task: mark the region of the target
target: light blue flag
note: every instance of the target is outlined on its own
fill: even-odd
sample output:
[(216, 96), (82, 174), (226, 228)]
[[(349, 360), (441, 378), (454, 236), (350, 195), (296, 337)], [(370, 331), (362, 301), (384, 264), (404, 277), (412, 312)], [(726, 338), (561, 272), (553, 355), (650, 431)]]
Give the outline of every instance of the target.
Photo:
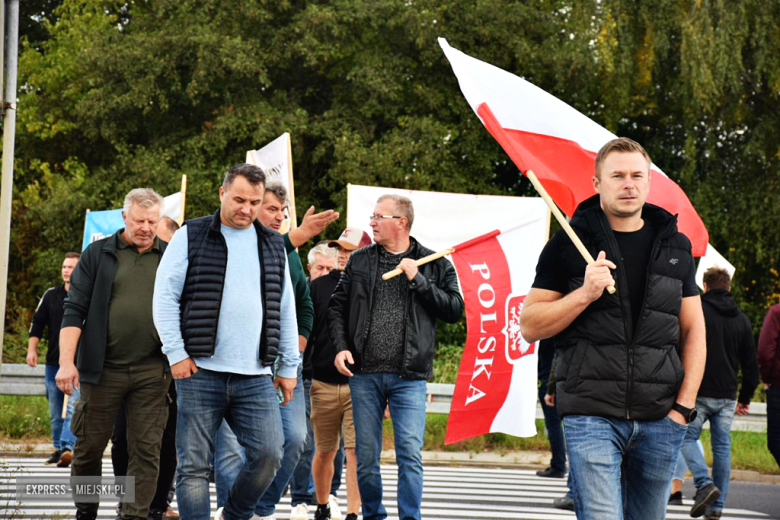
[(86, 213), (85, 225), (83, 238), (82, 251), (93, 242), (97, 241), (114, 234), (120, 229), (124, 228), (124, 221), (122, 217), (122, 209), (115, 210), (91, 211)]

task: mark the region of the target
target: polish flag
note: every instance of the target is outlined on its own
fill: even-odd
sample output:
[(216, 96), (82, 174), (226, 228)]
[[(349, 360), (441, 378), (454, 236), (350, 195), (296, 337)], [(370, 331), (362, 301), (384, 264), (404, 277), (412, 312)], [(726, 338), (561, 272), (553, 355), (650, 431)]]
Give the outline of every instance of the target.
[[(532, 170), (555, 202), (565, 214), (571, 217), (579, 203), (595, 194), (592, 182), (596, 154), (601, 147), (616, 136), (567, 104), (532, 84), (508, 72), (469, 56), (449, 46), (445, 39), (439, 37), (439, 42), (453, 69), (464, 95), (485, 126), (522, 172)], [(680, 187), (653, 164), (651, 168), (651, 186), (647, 202), (657, 205), (678, 216), (678, 229), (692, 241), (693, 256), (702, 257), (707, 250), (708, 233), (701, 219)]]
[(500, 432), (523, 437), (536, 435), (535, 419), (537, 394), (537, 343), (528, 344), (520, 334), (520, 318), (525, 298), (533, 282), (537, 259), (547, 240), (548, 218), (536, 216), (501, 231), (497, 230), (455, 246), (452, 259), (457, 271), (464, 298), (467, 322), (467, 338), (460, 364), (450, 411), (445, 439), (446, 444), (492, 432)]

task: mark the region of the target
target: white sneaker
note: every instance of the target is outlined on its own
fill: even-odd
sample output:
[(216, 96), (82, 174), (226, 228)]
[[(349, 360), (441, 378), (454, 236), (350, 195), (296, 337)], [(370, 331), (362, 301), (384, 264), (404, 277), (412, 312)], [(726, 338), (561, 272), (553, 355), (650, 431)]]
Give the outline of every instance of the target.
[(213, 516), (213, 520), (222, 520), (222, 514), (224, 507), (221, 507), (217, 509)]
[(290, 520), (308, 520), (309, 507), (308, 504), (302, 503), (292, 508)]
[(260, 517), (259, 515), (255, 514), (254, 514), (251, 520), (276, 520), (276, 517), (273, 515)]
[(342, 520), (343, 518), (342, 514), (339, 507), (339, 501), (338, 497), (331, 494), (329, 497), (329, 502), (328, 502), (331, 514), (331, 520)]

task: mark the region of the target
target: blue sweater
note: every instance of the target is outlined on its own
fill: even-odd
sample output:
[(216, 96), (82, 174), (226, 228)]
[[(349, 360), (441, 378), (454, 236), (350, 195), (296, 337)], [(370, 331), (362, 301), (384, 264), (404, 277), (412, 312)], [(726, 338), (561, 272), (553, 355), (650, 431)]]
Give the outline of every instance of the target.
[[(209, 358), (195, 358), (196, 365), (200, 368), (216, 371), (247, 375), (264, 375), (273, 373), (271, 368), (262, 366), (259, 356), (263, 311), (261, 299), (261, 277), (257, 237), (254, 227), (235, 229), (222, 224), (221, 231), (228, 246), (228, 258), (217, 332), (216, 348), (213, 356)], [(162, 350), (172, 365), (187, 358), (180, 326), (180, 301), (188, 267), (188, 234), (185, 226), (175, 233), (158, 267), (153, 302), (154, 321), (163, 344)], [(278, 376), (295, 379), (300, 358), (294, 296), (288, 265), (285, 269), (285, 277), (281, 303), (281, 336), (279, 348)]]

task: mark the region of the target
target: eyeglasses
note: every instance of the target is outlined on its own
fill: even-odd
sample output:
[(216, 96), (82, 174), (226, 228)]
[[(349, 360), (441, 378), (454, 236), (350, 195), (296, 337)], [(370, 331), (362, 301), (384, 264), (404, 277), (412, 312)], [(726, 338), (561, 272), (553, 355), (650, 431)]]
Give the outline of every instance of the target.
[(380, 215), (374, 214), (369, 217), (370, 221), (376, 221), (380, 219), (398, 219), (403, 218), (402, 216), (384, 215)]

